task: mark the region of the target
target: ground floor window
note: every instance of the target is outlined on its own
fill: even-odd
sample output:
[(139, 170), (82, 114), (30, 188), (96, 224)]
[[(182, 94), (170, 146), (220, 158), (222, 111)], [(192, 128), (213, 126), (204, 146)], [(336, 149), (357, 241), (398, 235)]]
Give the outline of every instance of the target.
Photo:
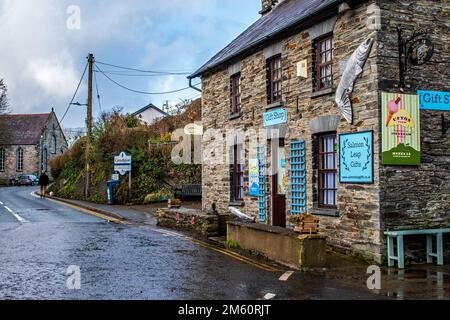
[(16, 152), (16, 171), (20, 172), (23, 171), (24, 167), (24, 149), (19, 147)]
[(4, 148), (0, 148), (0, 172), (6, 171), (5, 170), (5, 150)]
[(318, 165), (317, 163), (318, 171), (318, 207), (325, 209), (337, 209), (337, 196), (338, 174), (337, 169), (336, 146), (336, 134), (325, 134), (318, 136), (318, 152), (317, 157)]
[(232, 164), (230, 167), (231, 192), (231, 201), (242, 201), (244, 198), (244, 152), (242, 146), (238, 145), (233, 146), (233, 153)]

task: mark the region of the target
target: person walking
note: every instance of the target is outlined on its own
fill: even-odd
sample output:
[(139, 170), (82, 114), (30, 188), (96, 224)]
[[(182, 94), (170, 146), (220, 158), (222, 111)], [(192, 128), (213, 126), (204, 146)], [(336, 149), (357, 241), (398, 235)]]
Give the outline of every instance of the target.
[(46, 194), (46, 189), (49, 184), (49, 178), (45, 171), (43, 172), (40, 177), (39, 180), (40, 190), (40, 194), (41, 198), (45, 198)]

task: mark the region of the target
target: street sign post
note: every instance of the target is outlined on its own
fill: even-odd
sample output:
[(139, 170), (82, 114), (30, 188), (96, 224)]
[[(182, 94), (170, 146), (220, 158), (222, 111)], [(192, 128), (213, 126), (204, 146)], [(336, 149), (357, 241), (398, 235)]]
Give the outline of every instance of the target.
[(119, 174), (123, 176), (124, 175), (132, 170), (132, 157), (131, 155), (127, 155), (125, 152), (121, 152), (119, 155), (114, 158), (114, 171), (119, 173)]
[(129, 192), (131, 196), (132, 176), (132, 155), (129, 155), (122, 151), (119, 155), (114, 157), (114, 171), (123, 176), (127, 174), (128, 172), (129, 180)]

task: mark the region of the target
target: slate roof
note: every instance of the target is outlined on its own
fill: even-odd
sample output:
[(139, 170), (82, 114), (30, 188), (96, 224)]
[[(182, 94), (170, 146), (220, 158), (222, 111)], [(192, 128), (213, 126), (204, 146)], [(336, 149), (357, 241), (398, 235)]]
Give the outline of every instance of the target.
[(268, 14), (263, 16), (240, 35), (193, 74), (188, 77), (192, 79), (198, 77), (214, 68), (219, 66), (237, 56), (238, 56), (272, 38), (277, 36), (292, 27), (303, 22), (308, 19), (338, 5), (344, 1), (336, 0), (284, 0)]
[(139, 110), (132, 114), (134, 116), (136, 116), (144, 112), (149, 109), (153, 109), (166, 116), (168, 116), (168, 114), (162, 110), (158, 108), (152, 104), (150, 104), (145, 107)]
[(40, 137), (50, 115), (51, 114), (41, 114), (19, 115), (8, 114), (6, 115), (0, 115), (0, 145), (32, 145), (36, 144), (40, 141)]

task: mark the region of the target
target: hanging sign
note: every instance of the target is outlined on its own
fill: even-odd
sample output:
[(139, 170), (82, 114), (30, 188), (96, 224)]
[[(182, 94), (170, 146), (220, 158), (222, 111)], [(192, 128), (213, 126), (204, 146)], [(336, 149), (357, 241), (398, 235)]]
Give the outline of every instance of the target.
[(124, 175), (132, 170), (132, 157), (131, 155), (127, 155), (125, 152), (121, 152), (118, 156), (114, 157), (114, 171), (119, 173), (120, 175)]
[(249, 184), (250, 188), (249, 192), (249, 196), (253, 196), (256, 197), (260, 195), (259, 184), (259, 164), (257, 159), (250, 159), (249, 162)]
[(431, 110), (446, 111), (450, 111), (450, 92), (425, 91), (417, 91), (420, 98), (420, 110)]
[(287, 123), (288, 117), (288, 113), (287, 109), (283, 108), (279, 109), (278, 109), (267, 112), (263, 114), (264, 126), (264, 127), (275, 126), (273, 125), (283, 124)]
[(186, 135), (203, 135), (203, 126), (199, 123), (192, 123), (185, 126), (184, 131)]
[(419, 96), (402, 94), (382, 93), (382, 165), (407, 165), (416, 166), (421, 164), (420, 131), (420, 123)]
[(430, 39), (426, 37), (423, 37), (415, 40), (414, 39), (407, 52), (407, 57), (409, 61), (412, 65), (419, 66), (428, 63), (431, 59), (433, 55), (434, 51), (434, 45)]
[(340, 148), (340, 183), (370, 184), (374, 184), (374, 164), (373, 131), (368, 132), (362, 132), (346, 134), (341, 134), (339, 146)]

